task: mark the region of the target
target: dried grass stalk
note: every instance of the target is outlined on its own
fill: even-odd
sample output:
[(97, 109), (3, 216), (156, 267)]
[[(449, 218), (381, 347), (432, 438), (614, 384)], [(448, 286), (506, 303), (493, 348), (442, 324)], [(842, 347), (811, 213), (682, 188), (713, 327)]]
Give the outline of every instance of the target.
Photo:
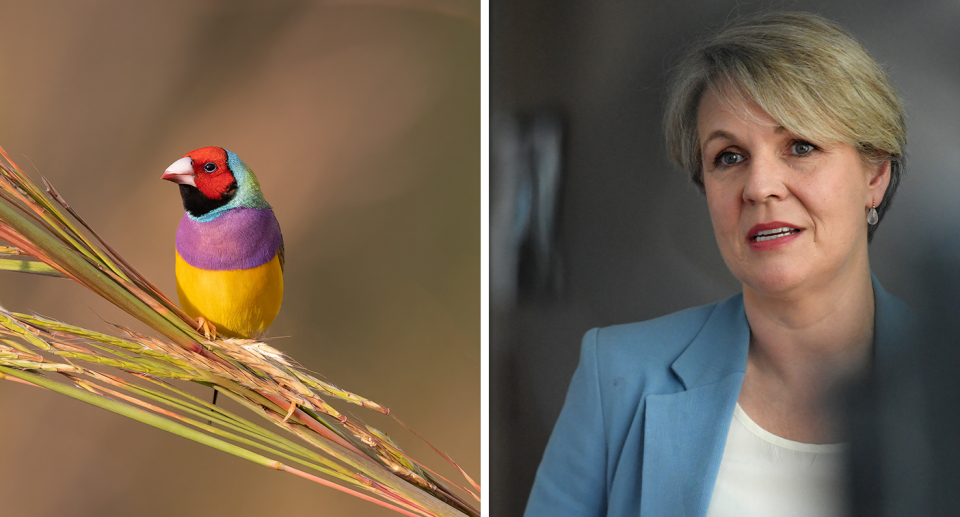
[[(124, 338), (108, 335), (39, 316), (15, 313), (0, 308), (0, 378), (49, 389), (234, 455), (336, 489), (410, 516), (480, 516), (468, 498), (479, 502), (480, 487), (447, 457), (440, 454), (460, 471), (473, 490), (452, 483), (403, 453), (397, 444), (381, 432), (336, 410), (326, 400), (337, 400), (388, 415), (388, 408), (321, 380), (276, 349), (260, 341), (239, 339), (207, 340), (195, 330), (197, 324), (98, 235), (71, 207), (44, 177), (45, 193), (0, 149), (0, 210), (0, 238), (10, 245), (0, 247), (0, 269), (74, 279), (157, 331), (159, 336), (147, 336), (119, 326)], [(183, 380), (214, 388), (257, 415), (248, 419), (198, 398), (177, 387)]]

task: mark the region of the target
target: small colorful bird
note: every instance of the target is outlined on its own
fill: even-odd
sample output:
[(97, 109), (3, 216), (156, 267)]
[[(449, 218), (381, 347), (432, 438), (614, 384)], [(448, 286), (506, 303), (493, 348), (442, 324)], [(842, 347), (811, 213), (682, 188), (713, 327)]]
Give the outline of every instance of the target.
[(182, 308), (187, 314), (199, 321), (200, 330), (209, 338), (219, 333), (228, 337), (254, 338), (260, 336), (271, 324), (279, 312), (283, 295), (284, 246), (279, 224), (271, 207), (264, 198), (254, 173), (236, 154), (219, 147), (204, 147), (188, 153), (165, 170), (161, 178), (178, 184), (185, 211), (178, 228), (176, 240), (176, 268), (177, 290)]

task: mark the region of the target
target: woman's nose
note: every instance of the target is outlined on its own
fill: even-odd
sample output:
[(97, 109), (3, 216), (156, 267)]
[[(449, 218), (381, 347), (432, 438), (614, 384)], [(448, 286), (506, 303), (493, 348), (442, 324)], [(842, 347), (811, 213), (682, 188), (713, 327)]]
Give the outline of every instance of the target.
[(777, 157), (761, 156), (753, 156), (747, 167), (742, 197), (745, 202), (752, 203), (759, 203), (774, 199), (783, 200), (788, 193), (784, 180), (787, 166)]

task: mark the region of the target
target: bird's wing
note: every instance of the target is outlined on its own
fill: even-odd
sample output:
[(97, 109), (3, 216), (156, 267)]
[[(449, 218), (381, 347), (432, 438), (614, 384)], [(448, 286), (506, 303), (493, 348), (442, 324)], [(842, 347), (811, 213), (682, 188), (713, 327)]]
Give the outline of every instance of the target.
[(282, 234), (281, 235), (281, 240), (277, 255), (279, 258), (279, 263), (281, 268), (281, 272), (283, 272), (284, 263), (285, 259), (284, 254), (284, 244)]

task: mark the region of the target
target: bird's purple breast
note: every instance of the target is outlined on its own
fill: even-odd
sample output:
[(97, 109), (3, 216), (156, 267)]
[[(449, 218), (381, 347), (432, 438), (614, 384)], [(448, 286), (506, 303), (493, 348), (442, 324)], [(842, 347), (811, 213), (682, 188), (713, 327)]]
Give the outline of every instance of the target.
[(184, 214), (177, 231), (176, 248), (181, 257), (192, 266), (208, 270), (226, 270), (247, 269), (259, 266), (271, 260), (276, 255), (282, 244), (282, 238), (280, 228), (272, 210), (268, 208), (264, 209), (235, 208), (226, 212), (209, 222), (199, 222), (190, 218), (188, 214)]

